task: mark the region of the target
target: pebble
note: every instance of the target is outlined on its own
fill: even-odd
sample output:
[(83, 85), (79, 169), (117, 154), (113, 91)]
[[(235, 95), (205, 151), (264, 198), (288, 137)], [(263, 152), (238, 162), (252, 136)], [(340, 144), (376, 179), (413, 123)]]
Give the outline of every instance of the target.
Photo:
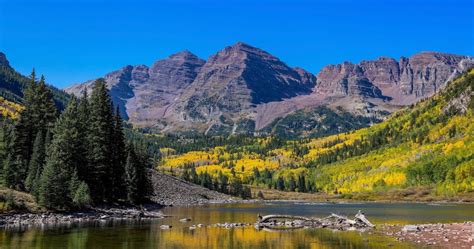
[(161, 225), (160, 228), (164, 230), (166, 229), (170, 229), (173, 227), (170, 225)]

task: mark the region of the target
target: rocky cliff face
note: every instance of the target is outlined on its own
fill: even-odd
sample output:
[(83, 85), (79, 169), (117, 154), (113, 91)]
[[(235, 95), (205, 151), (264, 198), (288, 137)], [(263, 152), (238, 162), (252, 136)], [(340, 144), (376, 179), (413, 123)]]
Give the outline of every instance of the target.
[(310, 94), (315, 84), (315, 76), (301, 69), (293, 69), (282, 62), (277, 58), (262, 50), (243, 43), (238, 43), (222, 50), (211, 56), (201, 69), (195, 80), (185, 91), (178, 101), (175, 110), (181, 113), (182, 120), (200, 121), (211, 121), (223, 114), (231, 114), (240, 113), (263, 103), (279, 101), (303, 94)]
[(0, 53), (0, 66), (3, 66), (10, 67), (9, 62), (7, 59), (5, 54), (1, 52)]
[[(432, 95), (444, 86), (446, 82), (474, 65), (474, 60), (470, 57), (430, 52), (419, 53), (408, 58), (402, 57), (399, 61), (385, 57), (356, 64), (349, 62), (324, 67), (316, 76), (300, 68), (291, 68), (270, 53), (240, 42), (221, 50), (204, 61), (187, 51), (180, 52), (155, 63), (149, 68), (143, 65), (126, 67), (105, 75), (114, 102), (119, 105), (124, 117), (134, 124), (143, 127), (152, 127), (159, 131), (168, 132), (203, 132), (209, 134), (252, 133), (259, 130), (272, 131), (272, 121), (278, 118), (283, 118), (299, 110), (305, 110), (305, 114), (312, 114), (322, 106), (331, 107), (335, 112), (333, 116), (337, 115), (341, 107), (353, 115), (367, 117), (370, 122), (379, 120), (392, 111)], [(67, 88), (68, 92), (78, 94), (84, 89), (92, 87), (93, 80)], [(292, 115), (290, 123), (301, 124), (295, 117), (313, 118), (306, 115)], [(323, 124), (317, 124), (322, 127), (331, 127)], [(326, 114), (331, 109), (325, 109)]]
[[(156, 122), (157, 118), (161, 117), (165, 111), (166, 107), (176, 99), (182, 92), (182, 90), (190, 85), (205, 62), (188, 51), (184, 51), (155, 62), (149, 69), (146, 65), (128, 66), (105, 75), (105, 79), (114, 103), (120, 107), (122, 115), (133, 123), (141, 123)], [(76, 84), (65, 90), (68, 92), (79, 96), (85, 88), (91, 91), (95, 80), (91, 80), (82, 84)]]
[(391, 58), (381, 57), (376, 60), (370, 61), (363, 61), (358, 64), (354, 64), (347, 62), (337, 65), (330, 65), (323, 68), (317, 75), (317, 86), (314, 92), (325, 95), (341, 97), (354, 95), (384, 99), (394, 104), (403, 105), (411, 104), (417, 100), (431, 96), (444, 86), (447, 80), (455, 76), (464, 71), (473, 64), (473, 60), (465, 56), (461, 56), (441, 53), (427, 52), (416, 54), (409, 58), (401, 57), (399, 61)]

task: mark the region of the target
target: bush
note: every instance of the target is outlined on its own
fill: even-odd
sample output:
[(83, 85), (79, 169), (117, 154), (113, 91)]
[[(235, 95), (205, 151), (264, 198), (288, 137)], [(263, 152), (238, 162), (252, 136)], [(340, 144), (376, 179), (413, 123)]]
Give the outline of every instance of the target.
[(86, 183), (82, 181), (79, 185), (73, 197), (73, 203), (76, 207), (81, 208), (83, 208), (91, 204), (91, 200), (90, 196), (89, 189)]

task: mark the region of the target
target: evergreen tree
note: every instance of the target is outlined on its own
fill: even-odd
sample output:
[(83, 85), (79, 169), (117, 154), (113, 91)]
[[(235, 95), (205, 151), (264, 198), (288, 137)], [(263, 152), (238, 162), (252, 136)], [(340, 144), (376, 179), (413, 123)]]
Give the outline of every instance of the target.
[(17, 175), (14, 185), (16, 189), (25, 190), (25, 181), (28, 175), (29, 171), (28, 169), (33, 151), (33, 143), (35, 140), (35, 135), (40, 131), (45, 135), (47, 130), (53, 126), (57, 116), (57, 110), (53, 100), (51, 91), (46, 85), (44, 77), (42, 76), (38, 84), (35, 80), (36, 75), (34, 70), (33, 70), (30, 81), (24, 93), (24, 102), (25, 108), (20, 114), (20, 116), (14, 128), (14, 132), (12, 145), (13, 154), (16, 158), (18, 164), (16, 165)]
[(81, 181), (73, 197), (73, 204), (78, 208), (83, 208), (88, 206), (92, 201), (90, 196), (89, 189), (87, 185), (84, 181)]
[(77, 167), (77, 155), (80, 149), (78, 145), (81, 138), (78, 132), (77, 105), (77, 101), (74, 97), (68, 105), (66, 109), (57, 122), (53, 130), (54, 135), (48, 150), (46, 161), (46, 165), (40, 179), (40, 203), (51, 208), (62, 208), (72, 206), (71, 179), (76, 175)]
[(137, 157), (133, 149), (129, 149), (128, 155), (126, 161), (125, 169), (126, 179), (127, 193), (127, 197), (128, 201), (132, 203), (136, 203), (140, 201), (139, 184), (139, 176), (137, 170), (138, 166), (137, 165)]
[(89, 190), (87, 184), (79, 179), (77, 171), (74, 171), (69, 184), (69, 197), (72, 201), (72, 205), (77, 208), (83, 208), (89, 205), (92, 201), (90, 197)]
[(298, 188), (298, 192), (305, 192), (307, 191), (306, 184), (305, 176), (302, 174), (301, 173), (298, 177), (298, 182), (297, 186)]
[(31, 193), (38, 199), (39, 188), (38, 190), (40, 176), (44, 166), (46, 154), (45, 156), (45, 144), (43, 132), (40, 129), (36, 135), (33, 147), (33, 153), (29, 164), (28, 173), (25, 184), (27, 190)]
[(281, 191), (285, 190), (285, 184), (283, 179), (280, 175), (280, 177), (278, 177), (276, 184), (276, 188)]
[(89, 119), (90, 124), (88, 138), (89, 146), (88, 156), (90, 168), (88, 170), (90, 177), (88, 184), (91, 192), (91, 196), (95, 202), (102, 202), (111, 195), (112, 187), (111, 177), (108, 175), (111, 171), (113, 159), (112, 146), (113, 141), (112, 139), (114, 131), (111, 99), (106, 88), (105, 81), (103, 78), (96, 80), (90, 99)]
[(230, 194), (236, 196), (241, 196), (243, 191), (243, 186), (241, 181), (240, 178), (236, 177), (234, 177), (231, 182), (230, 190)]
[(296, 183), (293, 177), (291, 176), (288, 183), (288, 187), (290, 191), (295, 191), (296, 187)]
[(124, 198), (127, 196), (121, 195), (123, 193), (125, 176), (124, 175), (125, 170), (124, 167), (126, 159), (126, 155), (125, 146), (124, 136), (122, 128), (122, 120), (120, 116), (118, 105), (116, 111), (114, 118), (114, 126), (112, 142), (112, 166), (110, 170), (109, 175), (112, 179), (112, 185), (111, 187), (112, 191), (111, 196), (115, 199)]
[(90, 108), (88, 96), (87, 89), (85, 89), (81, 98), (80, 99), (78, 107), (78, 128), (79, 137), (82, 137), (83, 139), (79, 141), (78, 145), (80, 153), (78, 156), (78, 164), (77, 171), (79, 178), (87, 182), (92, 182), (91, 175), (88, 171), (89, 169), (89, 161), (88, 161), (90, 146), (88, 139), (89, 133), (90, 123), (89, 115), (90, 117), (89, 108)]
[(14, 188), (14, 187), (16, 183), (16, 173), (18, 172), (16, 167), (16, 163), (11, 153), (8, 153), (6, 158), (3, 163), (3, 170), (4, 186), (8, 188)]

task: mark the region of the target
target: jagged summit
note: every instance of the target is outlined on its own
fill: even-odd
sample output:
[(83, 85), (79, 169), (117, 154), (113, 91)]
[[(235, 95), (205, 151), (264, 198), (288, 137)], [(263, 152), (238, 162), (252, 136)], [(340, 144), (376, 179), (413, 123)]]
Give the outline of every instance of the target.
[[(408, 57), (402, 57), (398, 60), (384, 56), (371, 60), (364, 60), (359, 63), (345, 62), (340, 64), (324, 66), (316, 76), (302, 68), (290, 67), (273, 55), (261, 49), (242, 42), (237, 42), (218, 51), (205, 61), (187, 50), (176, 53), (157, 61), (150, 68), (144, 65), (128, 66), (105, 75), (106, 80), (114, 101), (119, 105), (123, 113), (133, 124), (144, 127), (153, 127), (163, 132), (185, 131), (196, 131), (214, 135), (216, 131), (228, 133), (251, 132), (262, 129), (276, 119), (285, 117), (298, 110), (320, 106), (341, 107), (355, 115), (380, 118), (394, 110), (435, 94), (451, 79), (474, 65), (474, 61), (471, 57), (434, 52), (421, 52)], [(83, 84), (72, 86), (66, 91), (76, 94), (85, 88), (92, 87), (92, 80)]]
[(10, 67), (9, 61), (8, 60), (6, 56), (3, 52), (0, 52), (0, 65), (8, 67)]
[(199, 59), (197, 55), (194, 54), (188, 50), (184, 50), (177, 53), (171, 55), (167, 58), (178, 59)]

